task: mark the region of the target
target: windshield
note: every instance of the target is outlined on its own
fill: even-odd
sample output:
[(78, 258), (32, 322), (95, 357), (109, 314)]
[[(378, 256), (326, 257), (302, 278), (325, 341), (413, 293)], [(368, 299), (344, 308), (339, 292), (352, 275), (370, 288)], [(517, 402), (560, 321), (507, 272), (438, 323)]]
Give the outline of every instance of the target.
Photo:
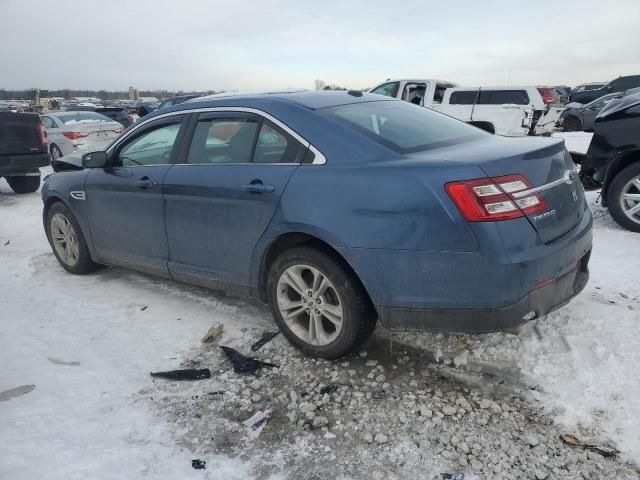
[(488, 134), (477, 128), (453, 118), (416, 105), (401, 101), (377, 101), (375, 102), (358, 103), (327, 108), (329, 115), (349, 126), (370, 136), (375, 140), (399, 152), (407, 153), (473, 140)]
[(73, 124), (84, 123), (94, 123), (111, 122), (112, 120), (106, 116), (95, 112), (88, 112), (78, 111), (78, 112), (59, 114), (57, 116), (60, 121), (67, 125)]

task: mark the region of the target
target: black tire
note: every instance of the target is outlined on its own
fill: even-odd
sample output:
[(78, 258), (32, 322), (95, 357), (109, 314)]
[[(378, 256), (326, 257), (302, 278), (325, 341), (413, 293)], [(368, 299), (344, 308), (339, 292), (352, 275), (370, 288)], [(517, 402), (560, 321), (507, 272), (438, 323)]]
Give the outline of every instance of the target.
[(15, 193), (19, 194), (32, 193), (37, 191), (40, 186), (41, 180), (40, 174), (36, 175), (22, 176), (9, 176), (5, 177), (9, 185)]
[[(615, 176), (608, 189), (607, 194), (607, 203), (609, 212), (613, 218), (619, 225), (627, 230), (640, 233), (640, 215), (636, 215), (638, 222), (632, 221), (624, 212), (621, 204), (623, 191), (628, 182), (636, 178), (640, 178), (640, 161), (626, 167)], [(637, 189), (639, 194), (640, 189)]]
[[(87, 247), (82, 231), (77, 221), (71, 211), (61, 202), (56, 202), (50, 206), (47, 212), (45, 228), (47, 237), (54, 254), (64, 269), (73, 274), (82, 275), (90, 273), (97, 269), (101, 266), (94, 262)], [(61, 215), (70, 223), (73, 233), (77, 241), (78, 253), (76, 263), (69, 263), (63, 259), (54, 244), (52, 228), (52, 222), (57, 213)]]
[(563, 124), (563, 128), (565, 132), (582, 131), (582, 122), (577, 117), (573, 116), (569, 116), (564, 119)]
[(55, 160), (59, 159), (63, 157), (63, 153), (62, 152), (58, 146), (54, 144), (52, 144), (50, 148), (50, 150), (51, 160)]
[[(274, 318), (280, 329), (289, 341), (307, 355), (329, 359), (336, 359), (342, 357), (364, 342), (371, 334), (375, 327), (377, 319), (376, 313), (366, 292), (358, 279), (339, 261), (329, 254), (313, 247), (296, 247), (281, 253), (273, 263), (269, 271), (267, 287), (268, 297)], [(343, 314), (342, 327), (336, 338), (331, 343), (321, 346), (312, 344), (305, 341), (294, 333), (285, 322), (278, 306), (278, 281), (286, 269), (296, 265), (308, 265), (320, 271), (334, 286), (340, 300)]]

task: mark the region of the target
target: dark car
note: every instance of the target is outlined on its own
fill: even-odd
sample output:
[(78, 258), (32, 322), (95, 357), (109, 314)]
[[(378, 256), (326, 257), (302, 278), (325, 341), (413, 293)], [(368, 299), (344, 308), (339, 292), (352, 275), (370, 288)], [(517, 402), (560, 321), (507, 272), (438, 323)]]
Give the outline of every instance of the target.
[(123, 125), (125, 128), (134, 123), (133, 117), (122, 107), (104, 107), (82, 106), (76, 106), (67, 107), (67, 111), (93, 111), (102, 114)]
[(630, 76), (623, 76), (619, 77), (600, 88), (596, 89), (585, 90), (581, 92), (573, 91), (570, 96), (570, 101), (579, 103), (586, 104), (603, 96), (612, 93), (621, 92), (635, 88), (640, 87), (640, 75), (634, 75)]
[(602, 204), (607, 207), (614, 220), (625, 229), (640, 233), (640, 90), (636, 92), (612, 99), (607, 106), (602, 109), (596, 118), (594, 125), (594, 135), (586, 155), (572, 154), (576, 162), (582, 164), (581, 177), (584, 183), (590, 186), (601, 187)]
[(160, 104), (157, 108), (158, 110), (172, 106), (180, 104), (192, 99), (197, 98), (203, 96), (199, 94), (191, 94), (189, 95), (184, 95), (172, 97), (164, 100)]
[(369, 337), (378, 319), (391, 330), (432, 329), (477, 332), (511, 329), (562, 306), (583, 289), (588, 277), (592, 218), (572, 161), (561, 140), (549, 138), (509, 138), (494, 135), (440, 113), (399, 100), (361, 92), (311, 91), (305, 92), (204, 98), (155, 112), (134, 125), (104, 151), (85, 154), (80, 167), (48, 176), (43, 187), (44, 227), (54, 253), (62, 266), (71, 273), (84, 274), (103, 264), (123, 265), (172, 279), (253, 296), (268, 303), (281, 330), (291, 342), (308, 354), (329, 358), (342, 356)]
[(575, 131), (592, 131), (597, 114), (614, 98), (620, 95), (619, 93), (613, 93), (602, 97), (584, 105), (577, 103), (568, 104), (566, 108), (562, 113), (557, 123), (563, 130), (568, 132)]
[(40, 174), (39, 167), (48, 166), (50, 162), (45, 130), (38, 114), (24, 113), (0, 112), (0, 177), (4, 177), (14, 192), (19, 193), (28, 193), (36, 191), (40, 185)]

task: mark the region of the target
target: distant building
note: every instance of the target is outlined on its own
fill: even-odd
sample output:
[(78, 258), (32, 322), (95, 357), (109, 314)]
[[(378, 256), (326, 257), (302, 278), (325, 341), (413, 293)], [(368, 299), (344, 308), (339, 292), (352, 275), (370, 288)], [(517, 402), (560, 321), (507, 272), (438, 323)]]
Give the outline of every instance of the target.
[(136, 96), (134, 87), (130, 86), (128, 90), (128, 99), (131, 100), (136, 100)]
[(324, 90), (325, 88), (325, 84), (322, 80), (316, 79), (315, 82), (315, 90)]

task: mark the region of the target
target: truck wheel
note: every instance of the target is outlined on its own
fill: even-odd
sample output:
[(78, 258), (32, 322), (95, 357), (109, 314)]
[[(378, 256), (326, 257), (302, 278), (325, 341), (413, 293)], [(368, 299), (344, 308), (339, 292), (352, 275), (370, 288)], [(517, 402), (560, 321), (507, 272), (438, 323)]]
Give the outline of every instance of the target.
[(52, 144), (50, 149), (51, 155), (52, 160), (57, 160), (63, 157), (63, 154), (57, 145), (53, 144)]
[(31, 193), (37, 191), (40, 186), (40, 175), (18, 176), (9, 176), (5, 177), (9, 185), (15, 193), (20, 194)]
[(100, 267), (92, 260), (83, 235), (79, 225), (70, 210), (62, 202), (56, 202), (48, 208), (46, 219), (46, 234), (55, 256), (59, 262), (68, 272), (79, 275), (89, 273)]
[(582, 125), (581, 121), (577, 118), (573, 116), (569, 116), (565, 118), (563, 123), (564, 131), (567, 132), (581, 131), (582, 129)]
[(635, 232), (640, 232), (640, 161), (625, 168), (615, 176), (609, 187), (607, 196), (609, 212), (617, 223), (625, 229)]
[(306, 247), (298, 247), (284, 252), (274, 262), (270, 270), (268, 280), (268, 296), (274, 318), (282, 331), (289, 341), (306, 354), (329, 359), (335, 359), (345, 355), (367, 339), (373, 331), (376, 323), (375, 311), (364, 289), (356, 277), (332, 256), (318, 249)]

